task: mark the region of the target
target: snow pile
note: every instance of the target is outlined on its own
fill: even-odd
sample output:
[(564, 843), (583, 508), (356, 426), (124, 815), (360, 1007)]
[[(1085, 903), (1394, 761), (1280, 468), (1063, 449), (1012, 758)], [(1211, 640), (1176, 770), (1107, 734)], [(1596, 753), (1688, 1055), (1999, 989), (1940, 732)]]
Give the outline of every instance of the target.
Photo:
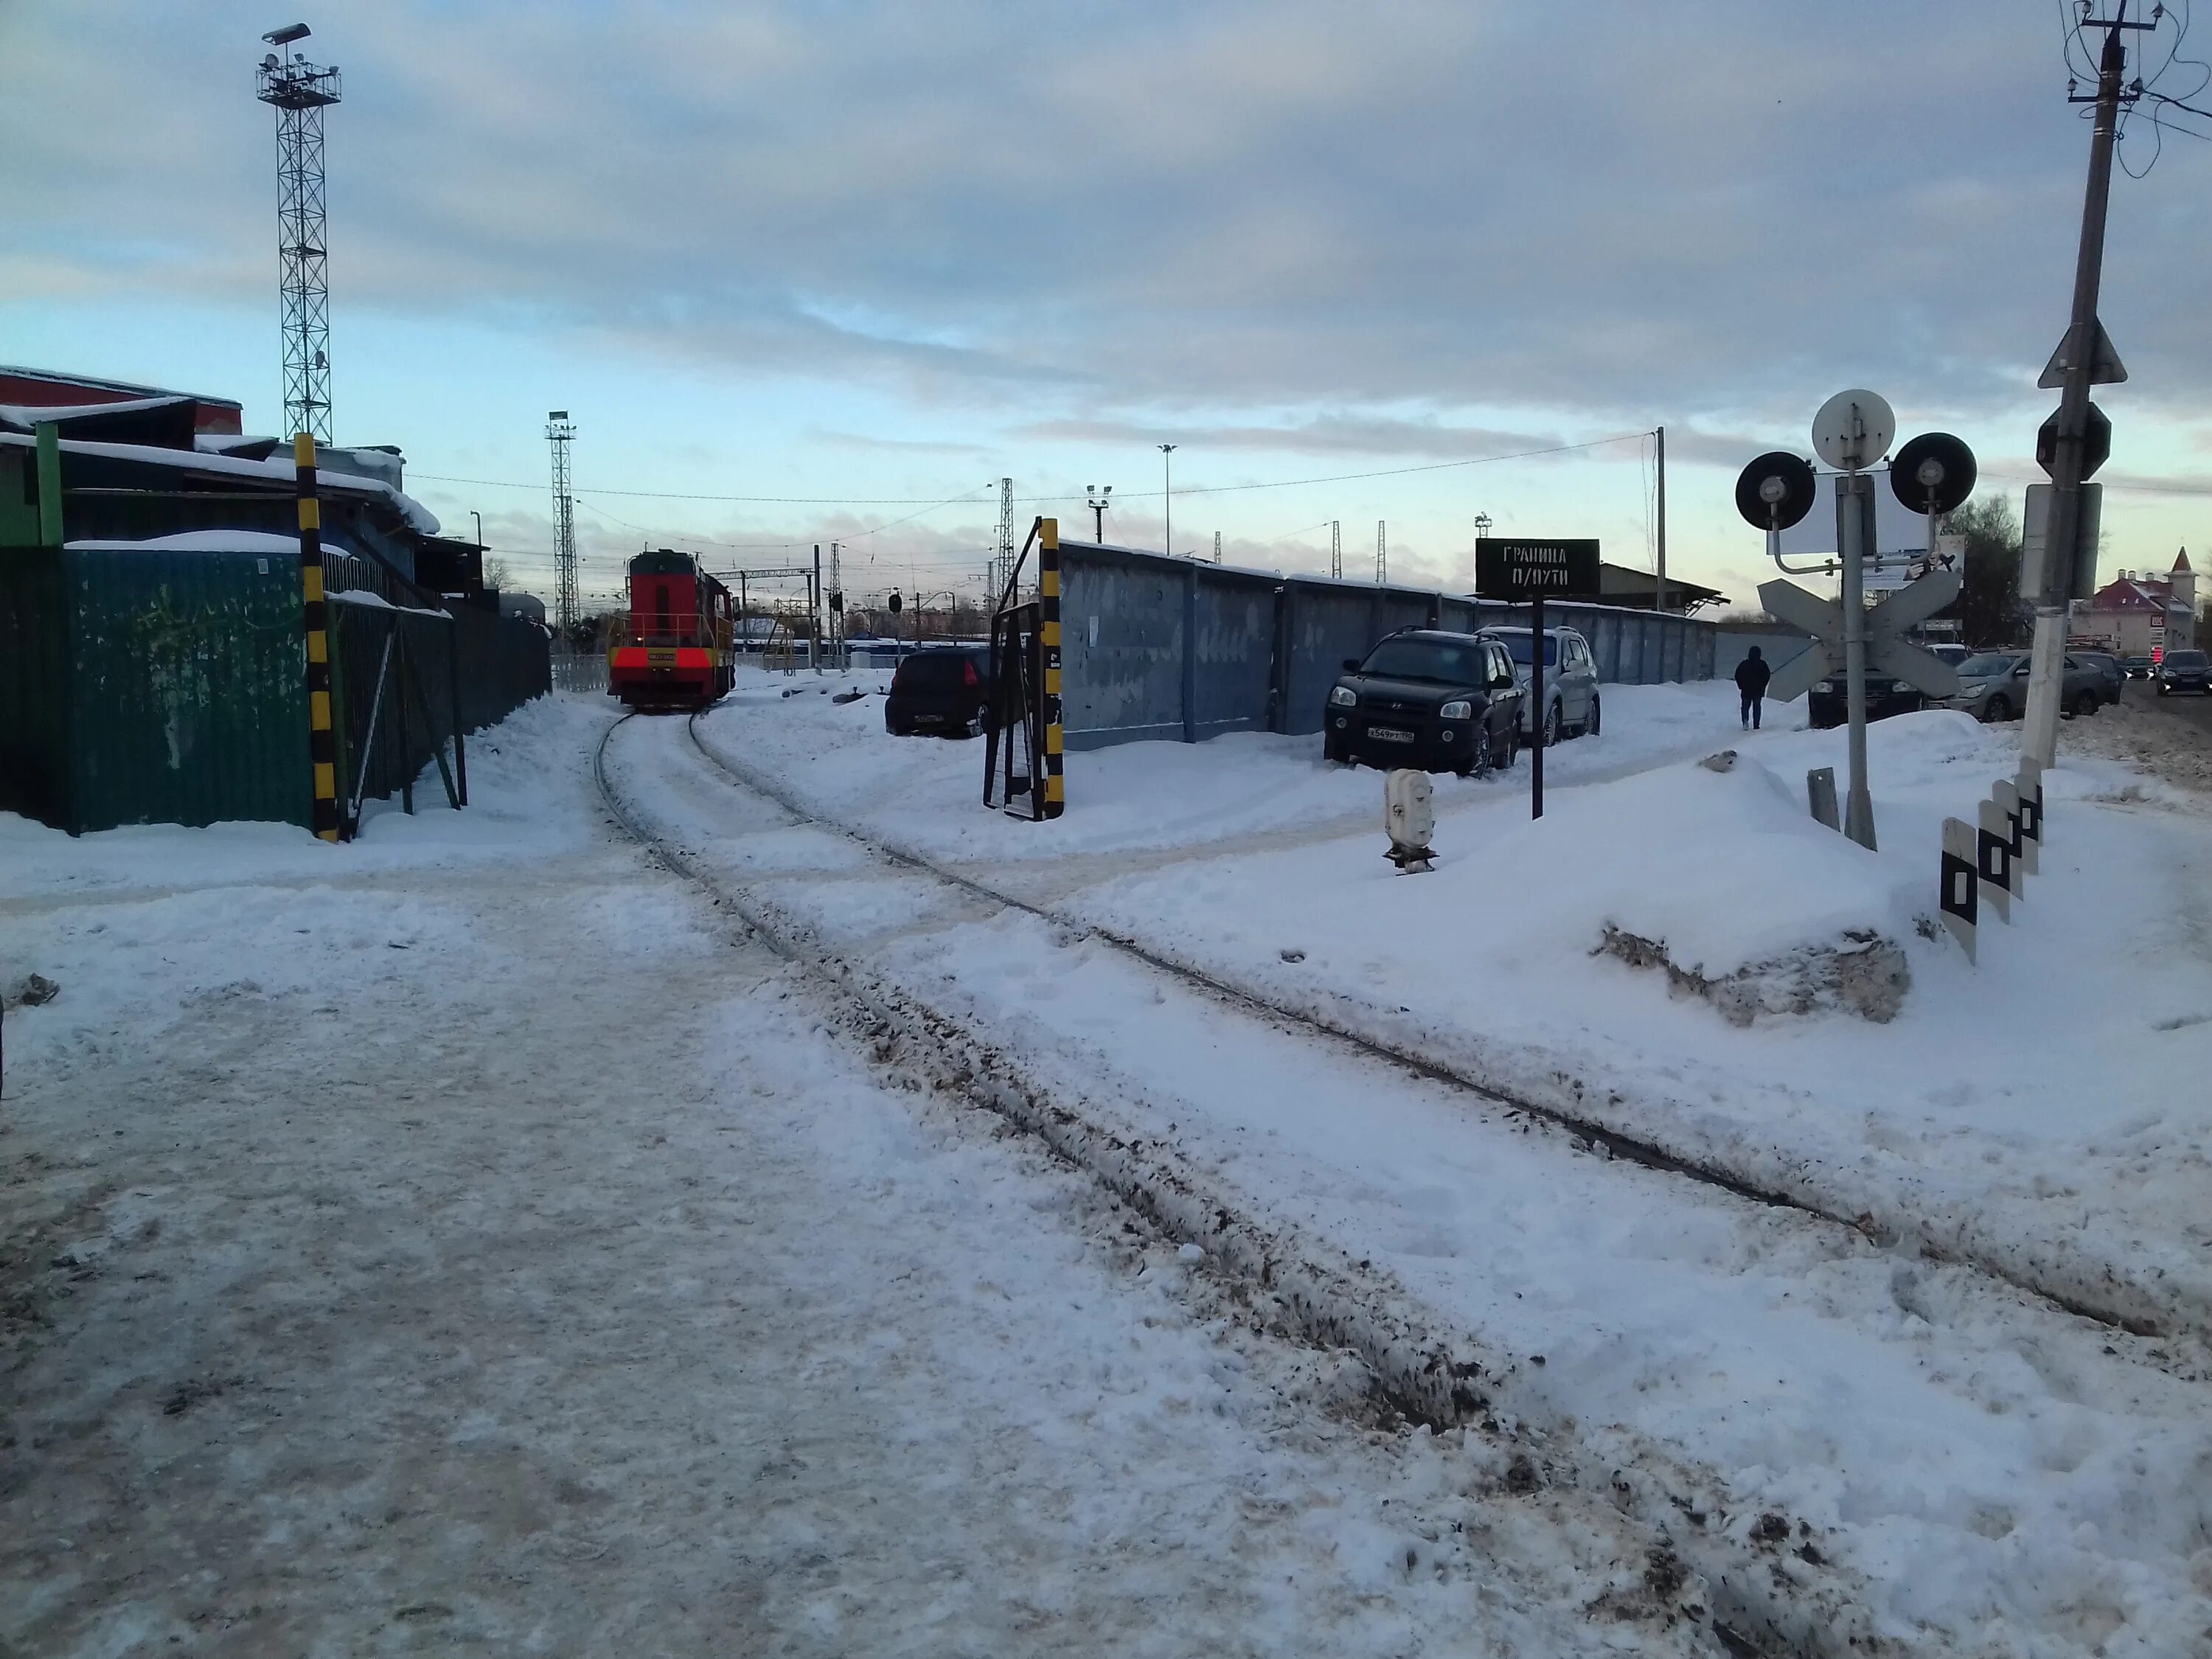
[[(880, 689), (889, 684), (889, 671), (838, 676), (740, 668), (735, 690), (702, 726), (702, 737), (732, 761), (771, 776), (814, 811), (939, 860), (1047, 860), (1070, 855), (1217, 848), (1237, 840), (1346, 833), (1380, 823), (1381, 773), (1325, 763), (1319, 734), (1229, 733), (1195, 745), (1154, 741), (1067, 756), (1068, 814), (1048, 829), (980, 810), (984, 743), (891, 736), (885, 732)], [(1606, 687), (1604, 737), (1567, 743), (1547, 757), (1547, 784), (1565, 787), (1707, 751), (1717, 735), (1734, 730), (1734, 687), (1703, 684)], [(1439, 775), (1433, 780), (1439, 818), (1526, 793), (1526, 760), (1487, 781)], [(842, 705), (832, 696), (857, 686), (871, 694)]]

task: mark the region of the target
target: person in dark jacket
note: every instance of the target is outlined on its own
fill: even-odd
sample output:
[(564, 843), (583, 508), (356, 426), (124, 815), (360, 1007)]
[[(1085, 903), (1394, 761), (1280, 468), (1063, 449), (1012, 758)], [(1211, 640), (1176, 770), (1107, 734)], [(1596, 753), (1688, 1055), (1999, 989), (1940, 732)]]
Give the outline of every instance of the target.
[(1771, 677), (1771, 669), (1763, 659), (1761, 648), (1753, 645), (1735, 672), (1735, 680), (1740, 692), (1741, 724), (1744, 730), (1758, 729), (1760, 724), (1762, 703)]

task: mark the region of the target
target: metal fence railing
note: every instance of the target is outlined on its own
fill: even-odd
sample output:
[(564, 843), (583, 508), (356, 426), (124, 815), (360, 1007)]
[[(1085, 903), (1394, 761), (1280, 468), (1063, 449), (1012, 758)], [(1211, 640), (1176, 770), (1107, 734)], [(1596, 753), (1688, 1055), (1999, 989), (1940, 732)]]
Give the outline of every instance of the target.
[(558, 691), (604, 694), (608, 689), (608, 659), (604, 651), (590, 650), (580, 651), (556, 645), (550, 653), (550, 677), (552, 688)]

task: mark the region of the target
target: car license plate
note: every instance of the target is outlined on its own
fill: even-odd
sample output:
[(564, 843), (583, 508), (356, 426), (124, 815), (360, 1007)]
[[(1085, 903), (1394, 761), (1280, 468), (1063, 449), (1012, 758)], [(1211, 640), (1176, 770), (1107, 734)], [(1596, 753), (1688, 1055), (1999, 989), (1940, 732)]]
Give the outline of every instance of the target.
[(1384, 742), (1410, 744), (1415, 741), (1415, 734), (1410, 732), (1380, 726), (1371, 726), (1366, 729), (1366, 735), (1370, 738)]

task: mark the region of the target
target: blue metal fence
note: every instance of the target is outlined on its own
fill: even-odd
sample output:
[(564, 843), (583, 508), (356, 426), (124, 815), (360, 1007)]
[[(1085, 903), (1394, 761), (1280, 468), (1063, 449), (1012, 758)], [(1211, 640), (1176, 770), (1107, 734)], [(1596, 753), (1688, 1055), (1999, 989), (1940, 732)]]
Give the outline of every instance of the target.
[[(1234, 730), (1318, 732), (1327, 692), (1347, 658), (1361, 657), (1382, 635), (1408, 625), (1469, 630), (1486, 625), (1528, 625), (1528, 608), (1406, 586), (1249, 571), (1126, 549), (1061, 543), (1064, 700), (1066, 747), (1078, 750), (1149, 738), (1193, 742)], [(1715, 626), (1675, 616), (1557, 601), (1547, 606), (1547, 625), (1577, 628), (1589, 642), (1603, 682), (1635, 684), (1713, 677)]]

